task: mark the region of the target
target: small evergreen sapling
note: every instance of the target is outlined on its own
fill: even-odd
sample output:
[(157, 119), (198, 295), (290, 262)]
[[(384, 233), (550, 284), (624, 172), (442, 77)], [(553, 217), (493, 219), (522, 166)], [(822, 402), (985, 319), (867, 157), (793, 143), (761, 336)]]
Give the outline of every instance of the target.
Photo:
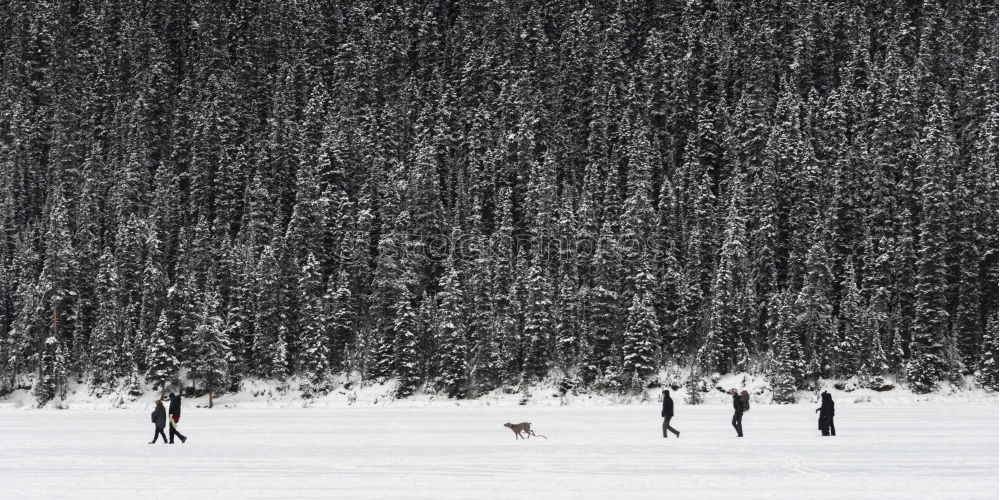
[(703, 403), (703, 396), (702, 391), (703, 382), (701, 378), (697, 373), (693, 367), (690, 372), (684, 383), (687, 404), (692, 405), (698, 405)]

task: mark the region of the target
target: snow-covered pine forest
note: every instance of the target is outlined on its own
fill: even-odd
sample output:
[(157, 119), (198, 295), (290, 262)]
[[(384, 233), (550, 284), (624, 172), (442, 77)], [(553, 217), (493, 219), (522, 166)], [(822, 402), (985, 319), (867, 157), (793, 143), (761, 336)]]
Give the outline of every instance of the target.
[(327, 393), (332, 374), (349, 373), (365, 381), (395, 381), (399, 397), (431, 392), (461, 399), (546, 379), (566, 389), (628, 393), (643, 388), (667, 368), (683, 373), (692, 389), (712, 373), (748, 372), (768, 376), (778, 403), (821, 378), (856, 378), (866, 385), (892, 378), (921, 393), (949, 381), (997, 388), (998, 231), (997, 12), (996, 2), (796, 0), (443, 1), (95, 0), (0, 1), (0, 394), (30, 388), (40, 405), (60, 398), (70, 384), (85, 384), (94, 394), (181, 385), (216, 394), (236, 389), (245, 380), (301, 381), (304, 398)]

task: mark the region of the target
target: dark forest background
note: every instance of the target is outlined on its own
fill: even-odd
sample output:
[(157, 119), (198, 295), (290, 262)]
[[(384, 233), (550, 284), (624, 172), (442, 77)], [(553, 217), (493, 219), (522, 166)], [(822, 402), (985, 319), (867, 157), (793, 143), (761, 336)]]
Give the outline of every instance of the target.
[(462, 1), (80, 0), (0, 1), (0, 393), (31, 387), (40, 404), (62, 397), (71, 381), (86, 383), (97, 394), (178, 383), (214, 394), (235, 389), (245, 379), (300, 380), (306, 398), (329, 392), (331, 374), (348, 373), (369, 381), (397, 380), (399, 398), (421, 391), (466, 398), (547, 378), (566, 390), (634, 391), (657, 379), (663, 369), (681, 370), (692, 388), (710, 374), (744, 371), (768, 376), (777, 402), (789, 401), (820, 378), (849, 378), (874, 386), (890, 375), (920, 393), (948, 381), (997, 389), (998, 31), (996, 2), (779, 0)]

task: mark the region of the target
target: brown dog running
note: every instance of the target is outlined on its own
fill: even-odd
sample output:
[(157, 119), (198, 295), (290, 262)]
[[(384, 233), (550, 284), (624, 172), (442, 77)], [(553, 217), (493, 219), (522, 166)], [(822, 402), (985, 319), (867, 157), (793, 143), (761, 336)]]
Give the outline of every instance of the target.
[(528, 439), (528, 437), (532, 436), (539, 437), (547, 439), (547, 437), (543, 435), (539, 435), (531, 430), (531, 423), (527, 422), (523, 422), (517, 424), (505, 423), (504, 426), (511, 429), (515, 435), (515, 439), (519, 439), (523, 437), (521, 432), (526, 433), (524, 439)]

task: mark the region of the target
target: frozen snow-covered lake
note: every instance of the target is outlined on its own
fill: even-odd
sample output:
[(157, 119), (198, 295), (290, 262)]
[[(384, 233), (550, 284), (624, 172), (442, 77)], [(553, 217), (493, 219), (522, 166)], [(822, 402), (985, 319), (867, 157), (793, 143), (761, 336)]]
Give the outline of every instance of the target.
[[(186, 444), (152, 445), (148, 410), (0, 410), (0, 497), (12, 498), (566, 498), (829, 499), (877, 498), (992, 499), (998, 498), (998, 411), (997, 404), (919, 404), (903, 407), (837, 404), (836, 438), (823, 438), (816, 429), (814, 405), (756, 406), (744, 417), (745, 438), (737, 439), (729, 423), (732, 410), (720, 405), (689, 407), (679, 403), (673, 425), (681, 431), (681, 439), (660, 438), (659, 405), (612, 407), (411, 407), (322, 409), (183, 409), (182, 429), (190, 438)], [(550, 438), (516, 441), (503, 422), (531, 421), (536, 431)]]

